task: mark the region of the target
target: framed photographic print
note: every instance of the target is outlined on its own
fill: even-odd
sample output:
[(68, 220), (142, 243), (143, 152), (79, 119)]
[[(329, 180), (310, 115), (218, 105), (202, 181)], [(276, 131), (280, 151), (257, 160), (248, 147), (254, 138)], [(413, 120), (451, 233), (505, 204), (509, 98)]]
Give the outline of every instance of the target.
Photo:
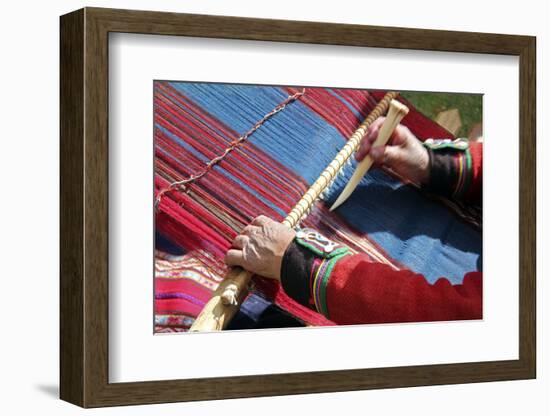
[(61, 16), (61, 398), (84, 407), (138, 404), (535, 378), (536, 371), (535, 296), (535, 37), (90, 8)]

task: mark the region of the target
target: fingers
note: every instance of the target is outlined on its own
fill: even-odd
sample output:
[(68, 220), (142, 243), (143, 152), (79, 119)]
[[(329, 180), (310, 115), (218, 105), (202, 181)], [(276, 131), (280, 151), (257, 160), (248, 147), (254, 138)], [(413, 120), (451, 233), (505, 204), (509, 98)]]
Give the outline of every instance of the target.
[(394, 131), (388, 143), (394, 146), (403, 146), (407, 145), (408, 140), (412, 137), (414, 137), (410, 131), (406, 126), (399, 124)]
[(239, 249), (243, 249), (244, 246), (249, 243), (250, 237), (256, 235), (261, 231), (261, 227), (275, 221), (264, 215), (260, 215), (254, 219), (251, 223), (244, 228), (238, 236), (234, 239), (232, 243), (233, 247)]
[(369, 126), (367, 134), (369, 136), (371, 136), (373, 132), (376, 132), (375, 138), (377, 135), (377, 133), (384, 122), (386, 118), (386, 117), (383, 116), (378, 118)]
[(253, 235), (259, 231), (260, 229), (261, 228), (255, 225), (248, 225), (242, 230), (241, 235), (245, 235), (249, 236)]
[(362, 161), (366, 155), (369, 154), (372, 145), (378, 136), (379, 130), (385, 119), (385, 117), (379, 117), (370, 125), (357, 150), (355, 154), (356, 161)]
[(226, 254), (224, 260), (227, 265), (232, 266), (239, 266), (243, 267), (244, 265), (244, 259), (243, 252), (240, 250), (234, 249), (230, 249)]
[(268, 217), (263, 215), (260, 215), (254, 219), (251, 223), (251, 225), (257, 226), (260, 227), (264, 225), (266, 225), (274, 221), (272, 219)]
[(386, 148), (393, 147), (405, 146), (410, 136), (412, 136), (408, 128), (402, 125), (398, 125), (393, 132), (386, 146), (382, 146), (372, 147), (378, 136), (379, 132), (385, 120), (385, 117), (380, 117), (370, 125), (365, 136), (361, 142), (355, 155), (356, 161), (362, 161), (366, 155), (370, 155), (373, 159), (375, 165), (380, 165), (386, 163), (391, 163), (393, 156), (395, 156), (396, 150), (394, 149), (390, 150), (389, 156), (386, 155)]
[[(398, 146), (404, 144), (411, 133), (407, 127), (403, 125), (398, 124), (392, 133), (386, 145), (391, 145)], [(372, 146), (378, 137), (379, 132), (386, 118), (384, 117), (380, 117), (372, 123), (367, 132), (366, 136), (367, 140), (371, 143)]]
[(370, 155), (373, 160), (373, 164), (376, 165), (381, 165), (384, 163), (386, 146), (379, 146), (377, 147), (373, 147), (370, 152)]
[(395, 146), (378, 146), (372, 148), (370, 152), (370, 156), (372, 157), (374, 164), (378, 166), (385, 165), (389, 167), (393, 167), (399, 163), (402, 157), (402, 148)]
[(371, 143), (366, 136), (361, 142), (358, 149), (355, 154), (355, 159), (359, 162), (363, 160), (366, 155), (370, 153), (371, 147)]
[(249, 237), (244, 235), (239, 235), (233, 240), (232, 245), (233, 247), (241, 250), (247, 245), (249, 241)]

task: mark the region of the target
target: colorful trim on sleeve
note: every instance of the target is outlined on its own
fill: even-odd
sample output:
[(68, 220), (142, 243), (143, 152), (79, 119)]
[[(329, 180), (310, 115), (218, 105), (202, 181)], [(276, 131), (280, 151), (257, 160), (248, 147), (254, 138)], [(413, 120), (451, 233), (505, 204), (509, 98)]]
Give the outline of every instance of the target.
[(470, 149), (470, 143), (464, 139), (458, 139), (454, 140), (446, 139), (429, 139), (424, 144), (428, 151), (430, 163), (430, 176), (429, 183), (425, 184), (424, 188), (429, 191), (445, 196), (461, 199), (469, 192), (474, 180), (474, 170), (472, 156)]
[(306, 228), (297, 231), (295, 241), (299, 245), (307, 249), (316, 255), (323, 258), (331, 258), (348, 252), (348, 247), (328, 239), (318, 232), (312, 229)]
[(328, 258), (317, 259), (313, 265), (311, 275), (311, 291), (314, 304), (317, 311), (326, 317), (330, 319), (327, 303), (327, 287), (333, 270), (337, 262), (350, 253), (347, 251)]
[(468, 147), (463, 153), (458, 153), (455, 159), (458, 174), (455, 188), (453, 194), (454, 197), (460, 198), (464, 196), (468, 191), (471, 185), (472, 181), (473, 174), (472, 161), (472, 156)]

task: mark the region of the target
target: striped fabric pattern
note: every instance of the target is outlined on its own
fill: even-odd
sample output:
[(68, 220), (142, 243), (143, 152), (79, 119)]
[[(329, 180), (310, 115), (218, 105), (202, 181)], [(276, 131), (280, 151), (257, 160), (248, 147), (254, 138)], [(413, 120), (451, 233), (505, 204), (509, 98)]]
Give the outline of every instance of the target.
[[(236, 234), (256, 216), (262, 214), (281, 221), (382, 96), (385, 92), (326, 88), (306, 88), (306, 94), (269, 120), (248, 139), (210, 172), (181, 192), (170, 192), (163, 196), (156, 215), (156, 230), (189, 255), (218, 279), (226, 272), (222, 259)], [(466, 272), (478, 269), (481, 255), (481, 232), (445, 204), (424, 195), (417, 189), (380, 170), (374, 170), (365, 177), (348, 202), (333, 214), (328, 209), (353, 172), (354, 162), (337, 180), (326, 197), (326, 202), (319, 201), (302, 225), (318, 230), (331, 239), (350, 247), (351, 251), (366, 253), (373, 261), (385, 263), (397, 269), (406, 267), (423, 274), (432, 282), (442, 275), (458, 284)], [(156, 81), (154, 89), (155, 188), (156, 192), (203, 169), (207, 162), (218, 155), (266, 114), (301, 88)], [(165, 275), (156, 270), (156, 306), (158, 317), (176, 315), (180, 304), (189, 305), (194, 302), (185, 296), (192, 286), (181, 283), (177, 288), (164, 283)], [(331, 322), (290, 300), (272, 281), (256, 278), (256, 290), (308, 324), (325, 325)], [(419, 138), (450, 137), (448, 133), (412, 108), (404, 122)], [(210, 293), (215, 283), (203, 287)], [(166, 317), (158, 322), (172, 322)], [(190, 308), (186, 316), (194, 316)], [(180, 280), (189, 279), (181, 273)]]
[(197, 315), (202, 309), (221, 280), (223, 277), (213, 272), (192, 252), (179, 255), (172, 255), (156, 249), (155, 254), (155, 332), (164, 332), (168, 329), (174, 332), (182, 332), (188, 330)]

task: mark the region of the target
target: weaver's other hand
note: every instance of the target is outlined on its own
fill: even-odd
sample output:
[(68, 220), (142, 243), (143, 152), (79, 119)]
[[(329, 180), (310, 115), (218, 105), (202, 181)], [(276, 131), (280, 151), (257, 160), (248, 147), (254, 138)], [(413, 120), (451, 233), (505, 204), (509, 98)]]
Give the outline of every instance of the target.
[(246, 226), (241, 233), (233, 240), (233, 247), (226, 253), (225, 260), (226, 264), (233, 266), (239, 266), (249, 271), (262, 276), (279, 280), (280, 276), (282, 259), (287, 248), (293, 240), (295, 236), (295, 231), (282, 224), (275, 221), (265, 216), (259, 216), (252, 221), (250, 225)]
[(428, 182), (429, 178), (429, 159), (428, 152), (421, 143), (411, 132), (408, 128), (402, 125), (397, 126), (386, 146), (373, 147), (374, 142), (378, 136), (379, 131), (385, 119), (384, 117), (380, 117), (370, 126), (357, 151), (355, 156), (357, 161), (361, 161), (368, 153), (372, 157), (375, 166), (387, 166), (399, 175), (418, 184), (424, 184)]

